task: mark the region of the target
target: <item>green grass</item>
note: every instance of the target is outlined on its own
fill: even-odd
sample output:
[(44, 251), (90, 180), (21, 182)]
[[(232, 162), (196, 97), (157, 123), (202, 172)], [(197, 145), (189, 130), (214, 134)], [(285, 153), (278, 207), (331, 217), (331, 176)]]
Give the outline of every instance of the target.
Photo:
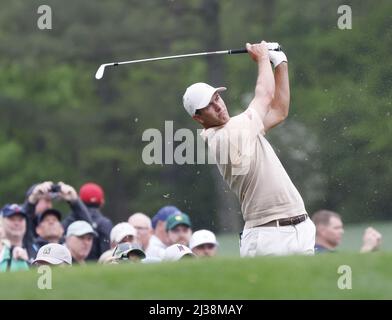
[[(0, 299), (392, 299), (392, 275), (391, 271), (392, 253), (352, 254), (331, 254), (307, 257), (305, 256), (242, 258), (222, 257), (210, 260), (192, 260), (169, 263), (143, 265), (139, 264), (99, 266), (93, 265), (82, 267), (62, 268), (52, 269), (52, 290), (39, 290), (36, 282), (41, 275), (35, 270), (24, 272), (0, 274)], [(340, 290), (337, 285), (339, 275), (337, 271), (340, 265), (349, 265), (352, 270), (352, 290)]]

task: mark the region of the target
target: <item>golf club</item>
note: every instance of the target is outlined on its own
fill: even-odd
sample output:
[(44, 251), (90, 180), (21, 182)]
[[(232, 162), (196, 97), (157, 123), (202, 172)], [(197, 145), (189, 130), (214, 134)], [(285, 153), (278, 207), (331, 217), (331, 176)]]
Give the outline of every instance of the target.
[[(216, 55), (225, 54), (236, 54), (247, 53), (247, 49), (230, 49), (228, 50), (217, 51), (209, 52), (205, 52), (188, 54), (169, 56), (152, 58), (136, 60), (117, 62), (108, 63), (100, 65), (95, 75), (95, 79), (100, 79), (103, 77), (106, 66), (116, 66), (126, 64), (131, 64), (144, 62), (148, 62), (162, 60), (182, 58), (192, 57), (199, 56)], [(278, 43), (267, 43), (268, 50), (277, 51), (281, 51), (281, 48)]]

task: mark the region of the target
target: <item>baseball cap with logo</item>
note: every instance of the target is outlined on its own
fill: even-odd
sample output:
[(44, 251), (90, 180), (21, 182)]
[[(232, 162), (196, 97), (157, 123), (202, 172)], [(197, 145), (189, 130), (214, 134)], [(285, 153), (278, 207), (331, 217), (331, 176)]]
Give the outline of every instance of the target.
[(184, 213), (179, 213), (181, 214), (176, 214), (172, 215), (167, 219), (166, 226), (166, 230), (168, 231), (173, 229), (180, 224), (188, 226), (190, 229), (191, 227), (191, 223), (190, 219), (188, 215)]
[(24, 217), (26, 218), (27, 217), (26, 212), (25, 212), (23, 207), (19, 205), (14, 203), (15, 204), (6, 204), (1, 210), (1, 215), (6, 218), (16, 214), (20, 214)]
[(192, 234), (192, 236), (190, 240), (190, 246), (189, 246), (191, 250), (196, 247), (203, 244), (211, 244), (218, 245), (215, 234), (212, 232), (208, 230), (198, 230)]
[(93, 229), (91, 225), (85, 221), (81, 220), (77, 221), (76, 221), (70, 224), (67, 230), (66, 237), (73, 236), (78, 236), (76, 237), (82, 236), (88, 234), (92, 234), (96, 236), (97, 236), (97, 234)]
[(110, 241), (113, 242), (118, 243), (122, 241), (126, 236), (131, 236), (136, 237), (137, 233), (137, 230), (131, 225), (127, 222), (122, 222), (120, 223), (119, 223), (113, 227), (110, 233)]
[(33, 260), (33, 264), (39, 262), (43, 261), (53, 265), (58, 265), (64, 263), (70, 265), (72, 265), (72, 257), (70, 251), (63, 245), (58, 244), (54, 243), (50, 243), (50, 244), (45, 245), (40, 248), (34, 261)]
[(183, 213), (176, 207), (174, 206), (165, 206), (158, 210), (158, 211), (154, 216), (152, 219), (152, 225), (153, 229), (155, 229), (158, 222), (159, 221), (166, 221), (170, 215), (179, 214)]
[(205, 83), (198, 82), (192, 85), (187, 88), (185, 93), (183, 97), (183, 104), (185, 109), (188, 113), (191, 116), (195, 115), (196, 110), (201, 109), (207, 107), (210, 102), (213, 95), (217, 92), (225, 91), (227, 89), (224, 87), (219, 87), (215, 88)]
[(82, 201), (87, 204), (100, 206), (104, 201), (104, 192), (102, 188), (97, 184), (93, 183), (87, 183), (83, 185), (82, 185), (79, 192), (79, 195)]
[(163, 258), (163, 261), (177, 261), (183, 258), (184, 257), (196, 257), (194, 253), (187, 247), (181, 244), (174, 244), (166, 248)]

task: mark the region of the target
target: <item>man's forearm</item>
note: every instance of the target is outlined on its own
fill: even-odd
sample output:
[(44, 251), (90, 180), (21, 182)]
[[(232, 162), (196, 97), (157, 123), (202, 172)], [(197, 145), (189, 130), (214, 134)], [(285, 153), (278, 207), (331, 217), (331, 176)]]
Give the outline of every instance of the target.
[(289, 111), (290, 97), (289, 79), (288, 72), (288, 64), (285, 62), (281, 62), (275, 69), (275, 91), (274, 98), (271, 105), (271, 110), (273, 110), (277, 113), (281, 114), (283, 118), (287, 117)]
[(275, 83), (274, 76), (269, 59), (263, 59), (258, 62), (258, 76), (256, 84), (255, 93), (255, 97), (256, 99), (265, 101), (267, 105), (270, 105), (273, 99), (275, 90)]
[(258, 76), (255, 89), (255, 96), (250, 105), (248, 106), (257, 111), (262, 121), (268, 113), (274, 96), (275, 86), (275, 82), (274, 77), (270, 63), (268, 59), (261, 59), (258, 63)]

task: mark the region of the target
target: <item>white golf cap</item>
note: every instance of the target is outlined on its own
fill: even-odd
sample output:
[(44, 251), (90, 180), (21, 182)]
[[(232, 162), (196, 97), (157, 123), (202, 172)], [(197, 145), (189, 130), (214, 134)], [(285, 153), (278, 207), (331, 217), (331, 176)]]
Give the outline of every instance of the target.
[(163, 258), (163, 261), (177, 261), (184, 257), (184, 256), (188, 256), (195, 257), (194, 253), (186, 246), (185, 246), (181, 244), (174, 244), (166, 248)]
[(212, 232), (208, 230), (200, 230), (193, 233), (191, 238), (190, 241), (190, 249), (192, 249), (200, 245), (205, 244), (211, 244), (218, 245), (215, 234)]
[(111, 231), (110, 236), (110, 240), (113, 244), (113, 242), (118, 243), (122, 241), (126, 236), (131, 236), (136, 237), (137, 233), (136, 229), (131, 225), (127, 222), (121, 222), (114, 226)]
[(35, 263), (41, 261), (47, 262), (48, 263), (52, 265), (58, 265), (64, 263), (70, 265), (72, 265), (72, 257), (70, 251), (63, 245), (58, 244), (54, 243), (50, 243), (50, 244), (45, 245), (40, 248), (34, 261), (32, 262)]
[(88, 222), (81, 220), (77, 221), (76, 221), (70, 224), (67, 230), (66, 237), (73, 236), (82, 236), (88, 234), (92, 234), (96, 236), (97, 236), (97, 234), (93, 229), (91, 225)]
[(183, 97), (183, 104), (185, 109), (191, 116), (195, 115), (196, 110), (201, 109), (207, 107), (211, 100), (211, 99), (215, 92), (220, 92), (226, 90), (226, 87), (221, 87), (215, 88), (205, 83), (196, 83), (188, 87)]

